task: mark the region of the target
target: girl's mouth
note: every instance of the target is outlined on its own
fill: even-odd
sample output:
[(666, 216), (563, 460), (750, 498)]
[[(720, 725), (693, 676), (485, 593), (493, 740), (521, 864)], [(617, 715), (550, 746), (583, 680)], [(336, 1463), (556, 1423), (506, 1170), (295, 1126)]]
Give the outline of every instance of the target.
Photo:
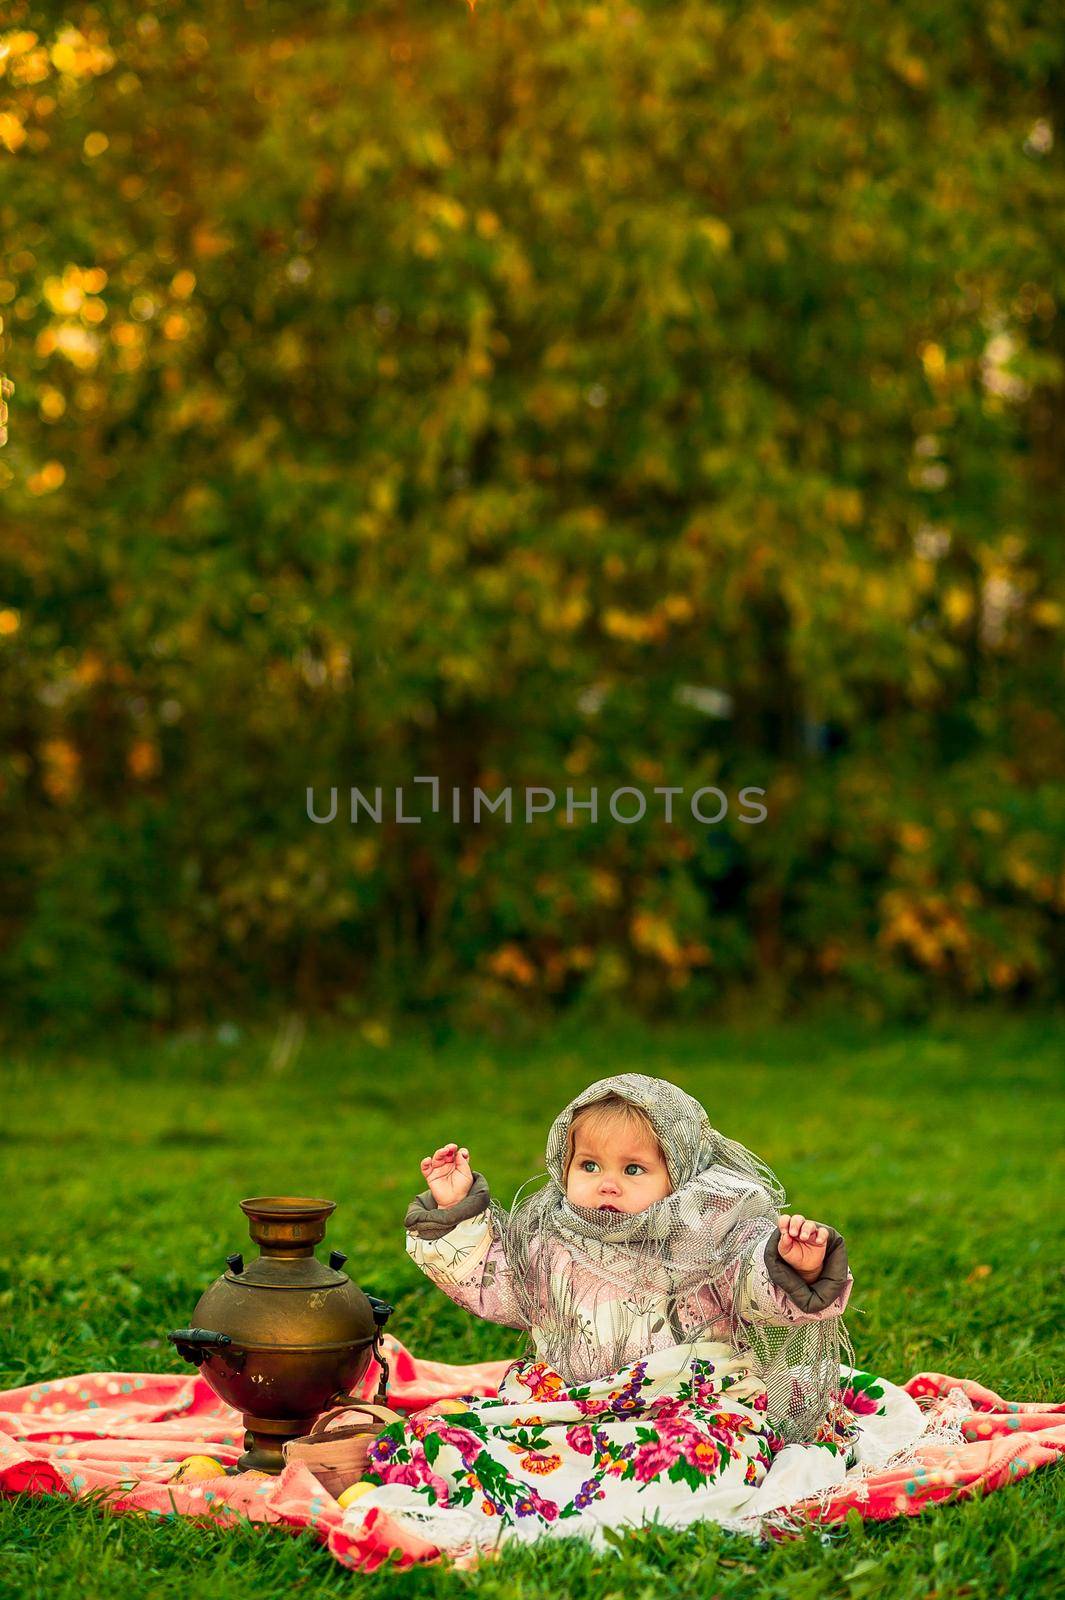
[(620, 1208), (609, 1204), (604, 1205), (600, 1205), (599, 1210), (612, 1212), (617, 1214), (621, 1214)]

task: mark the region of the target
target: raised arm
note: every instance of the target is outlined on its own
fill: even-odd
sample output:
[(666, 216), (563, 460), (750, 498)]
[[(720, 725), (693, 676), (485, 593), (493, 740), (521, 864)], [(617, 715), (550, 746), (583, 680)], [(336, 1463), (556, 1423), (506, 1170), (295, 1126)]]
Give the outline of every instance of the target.
[[(406, 1250), (416, 1264), (453, 1301), (486, 1320), (527, 1331), (529, 1325), (520, 1312), (513, 1292), (512, 1277), (499, 1233), (499, 1222), (485, 1177), (466, 1166), (471, 1184), (464, 1196), (442, 1206), (430, 1188), (413, 1198), (405, 1215)], [(453, 1191), (450, 1185), (443, 1188), (445, 1198)], [(441, 1186), (434, 1173), (434, 1185), (440, 1193)]]
[(741, 1314), (770, 1324), (785, 1325), (819, 1321), (841, 1316), (848, 1302), (853, 1285), (844, 1239), (837, 1229), (826, 1225), (818, 1225), (825, 1233), (823, 1262), (817, 1272), (800, 1272), (781, 1252), (782, 1228), (767, 1223), (738, 1276), (735, 1286)]
[[(781, 1325), (815, 1322), (842, 1315), (853, 1285), (843, 1239), (836, 1229), (785, 1216), (776, 1219), (767, 1212), (765, 1191), (758, 1185), (737, 1176), (722, 1179), (717, 1190), (688, 1221), (705, 1239), (708, 1261), (725, 1259), (731, 1264), (707, 1283), (726, 1314)], [(784, 1243), (785, 1254), (781, 1254), (781, 1223), (791, 1226), (792, 1222), (803, 1225)], [(817, 1248), (804, 1248), (808, 1241)]]

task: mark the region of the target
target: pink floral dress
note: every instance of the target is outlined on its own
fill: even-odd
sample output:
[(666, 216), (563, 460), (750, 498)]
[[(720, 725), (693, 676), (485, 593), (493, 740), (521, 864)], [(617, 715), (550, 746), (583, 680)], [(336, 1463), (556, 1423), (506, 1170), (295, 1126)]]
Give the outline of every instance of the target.
[[(853, 1371), (838, 1412), (813, 1444), (784, 1446), (767, 1422), (765, 1388), (750, 1372), (748, 1358), (718, 1342), (662, 1349), (601, 1380), (570, 1386), (545, 1363), (523, 1358), (510, 1365), (495, 1399), (471, 1396), (438, 1404), (386, 1428), (371, 1447), (367, 1481), (373, 1485), (345, 1514), (354, 1527), (375, 1506), (440, 1547), (456, 1554), (551, 1535), (582, 1535), (600, 1544), (604, 1530), (650, 1522), (677, 1528), (707, 1518), (746, 1530), (779, 1450), (792, 1455), (791, 1495), (817, 1491), (843, 1474), (870, 1423), (892, 1436), (917, 1408), (906, 1393), (872, 1375)], [(836, 1459), (826, 1472), (825, 1454)]]

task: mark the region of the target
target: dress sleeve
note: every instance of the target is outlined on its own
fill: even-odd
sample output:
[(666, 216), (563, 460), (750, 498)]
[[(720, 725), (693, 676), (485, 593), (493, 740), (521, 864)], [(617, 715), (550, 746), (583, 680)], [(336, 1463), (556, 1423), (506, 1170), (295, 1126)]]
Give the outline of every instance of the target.
[(736, 1287), (741, 1314), (777, 1325), (797, 1324), (825, 1320), (843, 1315), (853, 1286), (853, 1278), (849, 1270), (845, 1241), (837, 1230), (830, 1227), (821, 1277), (815, 1283), (809, 1283), (779, 1255), (780, 1231), (773, 1226), (766, 1236), (758, 1241), (738, 1276)]
[(487, 1183), (482, 1174), (475, 1172), (470, 1194), (450, 1207), (437, 1207), (429, 1190), (421, 1192), (408, 1206), (405, 1221), (407, 1253), (432, 1282), (460, 1306), (487, 1320), (528, 1331), (528, 1324), (520, 1312), (513, 1290), (512, 1276), (497, 1229)]

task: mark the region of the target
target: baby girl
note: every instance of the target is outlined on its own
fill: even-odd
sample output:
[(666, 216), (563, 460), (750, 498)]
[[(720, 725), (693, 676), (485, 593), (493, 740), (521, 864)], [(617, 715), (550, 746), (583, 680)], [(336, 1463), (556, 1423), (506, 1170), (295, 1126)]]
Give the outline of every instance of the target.
[(672, 1527), (709, 1517), (728, 1523), (749, 1509), (778, 1452), (794, 1443), (801, 1454), (788, 1460), (793, 1496), (819, 1488), (856, 1448), (854, 1417), (842, 1401), (838, 1337), (852, 1282), (840, 1233), (799, 1213), (782, 1210), (784, 1194), (771, 1171), (749, 1151), (713, 1128), (702, 1105), (671, 1082), (624, 1073), (593, 1084), (562, 1110), (547, 1135), (548, 1183), (505, 1210), (494, 1201), (466, 1146), (448, 1142), (420, 1163), (428, 1187), (411, 1202), (405, 1218), (408, 1253), (443, 1293), (478, 1316), (527, 1332), (532, 1350), (508, 1365), (494, 1392), (443, 1402), (388, 1426), (372, 1444), (362, 1497), (345, 1513), (353, 1533), (378, 1512), (440, 1549), (497, 1548), (501, 1539), (534, 1540), (544, 1532), (601, 1539), (603, 1530), (653, 1520)]
[(765, 1163), (712, 1127), (703, 1107), (673, 1084), (629, 1073), (590, 1086), (555, 1121), (548, 1142), (549, 1184), (507, 1212), (493, 1202), (484, 1176), (472, 1169), (467, 1146), (448, 1142), (420, 1163), (428, 1187), (410, 1204), (405, 1220), (408, 1254), (444, 1293), (479, 1316), (528, 1331), (534, 1351), (571, 1383), (596, 1378), (660, 1349), (710, 1337), (750, 1345), (753, 1325), (796, 1326), (840, 1317), (853, 1285), (839, 1231), (797, 1212), (779, 1210), (784, 1193)]

